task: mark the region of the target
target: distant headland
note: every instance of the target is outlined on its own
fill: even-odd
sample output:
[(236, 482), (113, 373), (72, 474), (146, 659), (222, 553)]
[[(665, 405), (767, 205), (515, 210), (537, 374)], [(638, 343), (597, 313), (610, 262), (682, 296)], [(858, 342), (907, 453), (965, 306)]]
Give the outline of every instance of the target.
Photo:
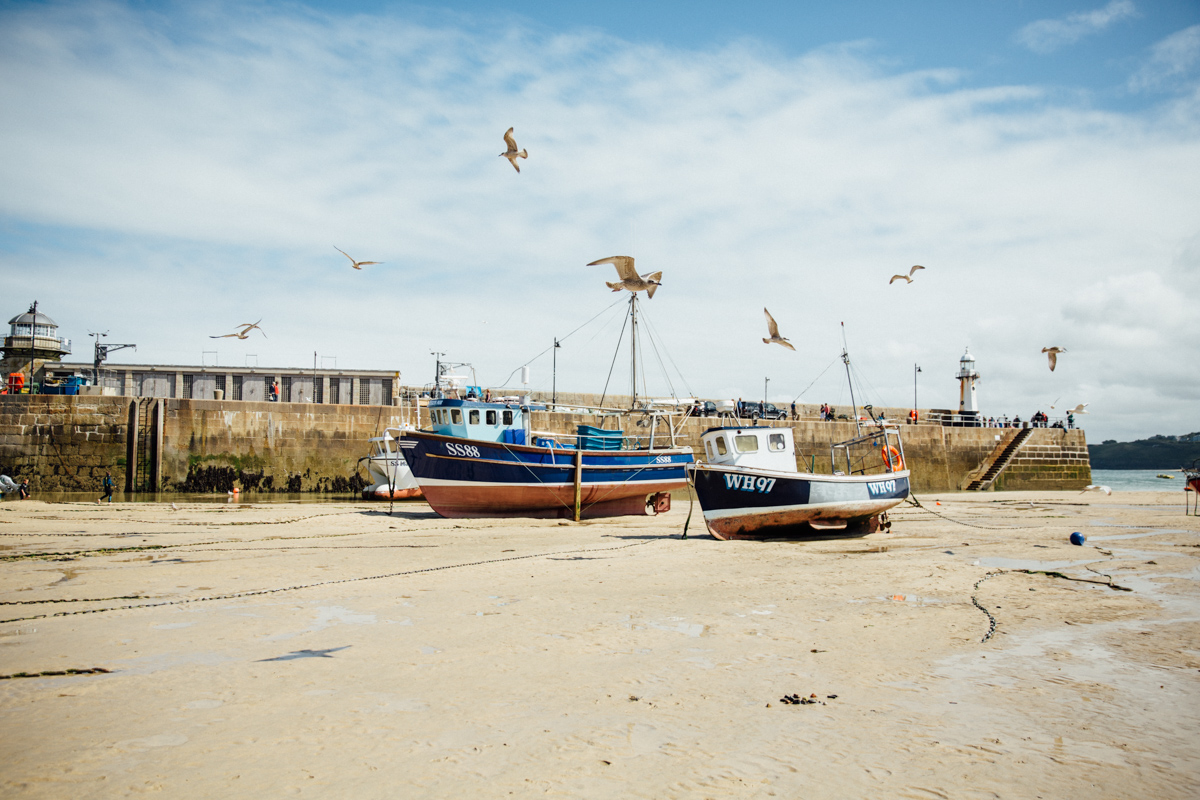
[(1177, 469), (1200, 458), (1200, 431), (1178, 436), (1157, 435), (1146, 439), (1124, 442), (1109, 440), (1088, 446), (1092, 469), (1127, 469), (1172, 470)]

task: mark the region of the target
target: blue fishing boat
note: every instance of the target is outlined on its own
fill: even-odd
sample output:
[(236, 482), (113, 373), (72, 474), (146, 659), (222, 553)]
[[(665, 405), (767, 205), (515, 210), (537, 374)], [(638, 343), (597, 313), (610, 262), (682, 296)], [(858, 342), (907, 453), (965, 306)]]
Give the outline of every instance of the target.
[(686, 486), (685, 466), (693, 462), (692, 448), (656, 445), (656, 425), (650, 424), (646, 436), (626, 436), (624, 431), (581, 425), (574, 436), (536, 434), (530, 429), (530, 405), (470, 399), (441, 398), (429, 400), (430, 425), (426, 430), (404, 431), (398, 443), (427, 502), (439, 515), (452, 518), (503, 517), (563, 518), (576, 519), (659, 513), (670, 509), (670, 491)]

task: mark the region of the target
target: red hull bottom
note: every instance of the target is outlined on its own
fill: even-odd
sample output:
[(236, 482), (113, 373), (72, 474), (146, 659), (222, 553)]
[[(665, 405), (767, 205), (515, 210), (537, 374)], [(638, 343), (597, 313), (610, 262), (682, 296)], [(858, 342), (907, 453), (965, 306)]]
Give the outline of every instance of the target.
[[(512, 486), (500, 485), (478, 486), (448, 486), (426, 485), (424, 489), (425, 498), (435, 512), (446, 518), (529, 518), (574, 519), (574, 490), (572, 486)], [(685, 484), (679, 481), (654, 483), (648, 482), (635, 485), (584, 487), (581, 494), (581, 519), (657, 514), (670, 510), (670, 490), (683, 488)]]
[(362, 500), (382, 501), (420, 498), (423, 496), (420, 488), (395, 489), (389, 496), (388, 488), (384, 487), (373, 490), (368, 487), (362, 491)]

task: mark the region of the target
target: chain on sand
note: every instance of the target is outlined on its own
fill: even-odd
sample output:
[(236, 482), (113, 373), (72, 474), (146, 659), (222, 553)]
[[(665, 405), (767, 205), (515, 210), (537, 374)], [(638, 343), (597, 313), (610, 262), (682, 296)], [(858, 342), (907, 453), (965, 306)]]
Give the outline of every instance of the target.
[(920, 503), (916, 496), (910, 493), (906, 499), (909, 504), (919, 509), (932, 514), (950, 522), (974, 528), (990, 530), (1014, 530), (1031, 529), (1035, 526), (1014, 526), (1000, 527), (981, 525), (974, 523), (951, 518), (939, 512), (929, 508)]
[(132, 609), (156, 607), (243, 598), (324, 586), (329, 585), (382, 579), (499, 563), (582, 553), (615, 551), (644, 545), (660, 540), (649, 539), (629, 544), (603, 548), (585, 548), (491, 559), (395, 572), (377, 575), (338, 579), (283, 587), (161, 602), (132, 604), (76, 611), (69, 611), (0, 620), (0, 624), (40, 619)]
[[(989, 621), (989, 627), (987, 632), (980, 641), (985, 644), (994, 634), (997, 626), (997, 622), (994, 616), (977, 600), (977, 594), (973, 594), (971, 599), (973, 604), (987, 616)], [(980, 585), (994, 575), (1002, 574), (1005, 570), (996, 570), (988, 573), (974, 584), (974, 588), (977, 592)]]

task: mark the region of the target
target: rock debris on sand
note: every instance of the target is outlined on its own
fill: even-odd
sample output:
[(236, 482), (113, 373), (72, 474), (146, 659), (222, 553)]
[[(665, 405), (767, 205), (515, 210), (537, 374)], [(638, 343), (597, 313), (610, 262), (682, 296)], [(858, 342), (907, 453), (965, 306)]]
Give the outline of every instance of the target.
[[(680, 540), (687, 503), (662, 516), (561, 525), (556, 520), (442, 520), (421, 503), (400, 503), (393, 517), (375, 505), (202, 504), (1, 503), (0, 674), (25, 679), (0, 681), (0, 723), (5, 731), (0, 785), (6, 798), (113, 797), (155, 790), (174, 799), (222, 796), (507, 797), (654, 798), (808, 796), (816, 786), (826, 797), (1194, 797), (1200, 784), (1200, 590), (1200, 519), (1183, 515), (1180, 492), (1081, 494), (1076, 492), (950, 494), (921, 499), (942, 516), (903, 505), (890, 533), (808, 542), (721, 542), (699, 535)], [(1074, 530), (1087, 534), (1085, 546), (1069, 544)]]

